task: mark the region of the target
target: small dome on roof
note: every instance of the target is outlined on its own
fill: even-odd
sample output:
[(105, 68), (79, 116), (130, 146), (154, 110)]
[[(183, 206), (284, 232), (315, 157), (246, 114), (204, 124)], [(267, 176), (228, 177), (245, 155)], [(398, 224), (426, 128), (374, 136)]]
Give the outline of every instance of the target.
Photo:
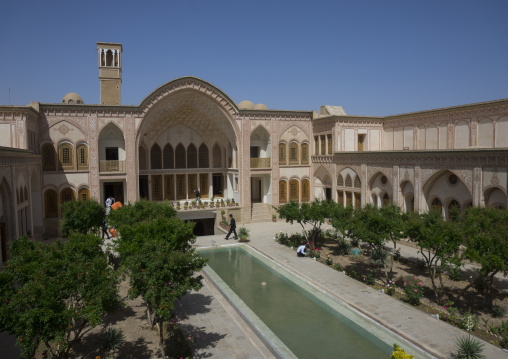
[(254, 107), (255, 110), (266, 110), (268, 109), (266, 105), (259, 103), (261, 104), (256, 104)]
[(84, 103), (80, 95), (76, 93), (69, 93), (65, 95), (62, 101), (62, 104), (82, 104)]
[(246, 100), (239, 103), (238, 104), (238, 108), (241, 109), (252, 109), (254, 108), (254, 104), (250, 101)]

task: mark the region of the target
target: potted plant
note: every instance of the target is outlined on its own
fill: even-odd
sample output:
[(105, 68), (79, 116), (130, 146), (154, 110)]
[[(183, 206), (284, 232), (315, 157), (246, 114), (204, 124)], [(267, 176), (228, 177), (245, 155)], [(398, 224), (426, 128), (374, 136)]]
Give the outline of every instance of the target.
[(238, 235), (240, 243), (241, 242), (246, 242), (248, 239), (250, 235), (250, 230), (244, 227), (240, 227), (238, 231)]
[(177, 210), (180, 210), (180, 202), (177, 202), (176, 207)]
[(184, 203), (184, 210), (187, 210), (188, 209), (188, 205), (185, 205)]
[(276, 222), (277, 220), (277, 218), (275, 214), (273, 214), (272, 217), (272, 222)]
[(191, 205), (192, 203), (192, 208), (196, 208), (196, 201), (194, 200), (192, 200)]
[(216, 208), (219, 208), (220, 206), (220, 202), (217, 201), (215, 204)]

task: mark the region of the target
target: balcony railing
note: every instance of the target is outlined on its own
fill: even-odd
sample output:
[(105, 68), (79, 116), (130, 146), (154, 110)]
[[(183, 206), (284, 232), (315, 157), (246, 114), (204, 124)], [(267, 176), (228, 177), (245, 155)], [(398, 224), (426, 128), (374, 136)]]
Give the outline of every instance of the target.
[(271, 166), (271, 158), (251, 158), (251, 168), (270, 168)]
[(115, 160), (101, 160), (100, 163), (100, 167), (99, 171), (102, 172), (125, 172), (125, 161)]

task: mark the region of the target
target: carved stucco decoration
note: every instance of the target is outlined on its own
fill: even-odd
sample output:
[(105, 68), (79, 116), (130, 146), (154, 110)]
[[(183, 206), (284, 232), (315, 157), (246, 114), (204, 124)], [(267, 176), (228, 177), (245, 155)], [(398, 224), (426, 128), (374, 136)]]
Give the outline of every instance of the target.
[(89, 117), (88, 121), (90, 128), (90, 133), (89, 156), (89, 163), (90, 167), (89, 176), (90, 182), (91, 198), (100, 198), (99, 177), (99, 172), (98, 163), (99, 159), (98, 152), (98, 142), (97, 119), (94, 117)]
[(422, 168), (421, 173), (422, 171), (422, 186), (426, 186), (429, 179), (435, 175), (436, 173), (441, 172), (449, 171), (455, 174), (464, 184), (469, 190), (472, 194), (472, 169), (455, 169), (449, 168), (445, 169), (441, 168)]
[(361, 165), (345, 165), (341, 166), (337, 166), (336, 168), (337, 178), (339, 175), (344, 169), (349, 168), (353, 170), (363, 183), (363, 176), (362, 169)]
[(88, 127), (87, 125), (88, 121), (84, 119), (74, 119), (64, 118), (66, 119), (58, 118), (50, 118), (47, 122), (42, 120), (41, 132), (39, 138), (41, 139), (45, 137), (51, 127), (56, 126), (60, 123), (63, 123), (58, 127), (56, 127), (57, 131), (58, 131), (64, 136), (71, 131), (75, 130), (67, 125), (67, 123), (72, 125), (82, 132), (86, 139), (88, 136)]
[(376, 176), (379, 173), (386, 176), (392, 184), (393, 182), (393, 167), (375, 166), (369, 166), (367, 170), (367, 175), (369, 187), (374, 177), (372, 176)]

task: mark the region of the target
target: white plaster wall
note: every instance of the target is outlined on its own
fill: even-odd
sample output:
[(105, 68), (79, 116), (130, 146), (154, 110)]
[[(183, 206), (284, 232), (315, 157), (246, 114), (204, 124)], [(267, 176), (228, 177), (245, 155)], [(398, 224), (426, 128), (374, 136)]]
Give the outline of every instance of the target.
[(380, 149), (380, 140), (379, 142), (380, 136), (380, 131), (378, 130), (370, 130), (367, 138), (368, 148), (369, 151), (379, 151)]
[(438, 197), (441, 201), (443, 207), (447, 207), (448, 203), (453, 199), (457, 200), (462, 207), (465, 202), (473, 200), (468, 189), (463, 182), (459, 178), (459, 182), (454, 186), (450, 186), (447, 181), (447, 177), (450, 172), (446, 172), (439, 177), (433, 185), (430, 190), (428, 194), (426, 199), (429, 206), (431, 201), (434, 197)]
[(439, 125), (439, 149), (447, 149), (447, 124), (443, 124), (445, 123)]
[(455, 131), (454, 148), (456, 149), (460, 149), (467, 148), (470, 146), (469, 142), (470, 136), (469, 129), (469, 125), (466, 121), (462, 121), (458, 123), (457, 123), (455, 127)]
[(478, 122), (478, 135), (477, 145), (480, 147), (490, 147), (488, 148), (494, 147), (494, 124), (492, 120), (488, 119), (484, 119)]
[[(381, 178), (384, 174), (378, 174), (371, 186), (371, 193), (375, 193), (378, 197), (383, 193), (388, 193), (390, 200), (393, 200), (393, 195), (392, 185), (389, 177), (387, 181), (384, 185), (381, 182)], [(382, 200), (382, 198), (379, 199)]]
[(504, 116), (497, 121), (496, 128), (496, 146), (494, 146), (498, 148), (501, 147), (508, 147), (508, 116)]
[(390, 128), (385, 130), (385, 137), (384, 146), (384, 150), (393, 150), (393, 144), (394, 136), (393, 129)]
[(68, 173), (50, 174), (44, 173), (42, 176), (43, 183), (43, 187), (51, 184), (58, 188), (62, 185), (68, 183), (74, 186), (76, 186), (75, 190), (78, 190), (77, 186), (88, 183), (88, 173), (83, 173)]
[(426, 135), (426, 149), (438, 149), (438, 128), (434, 125), (432, 125), (427, 128)]
[(356, 172), (352, 169), (348, 167), (349, 168), (344, 168), (340, 173), (345, 181), (347, 175), (349, 175), (351, 177), (353, 185), (354, 185), (354, 181), (356, 176), (357, 176)]
[(402, 150), (404, 145), (404, 129), (402, 128), (396, 128), (394, 131), (394, 150)]
[(502, 167), (498, 168), (483, 168), (483, 185), (484, 189), (490, 186), (494, 186), (502, 188), (502, 189), (507, 190), (506, 186), (508, 178), (507, 167)]
[[(183, 125), (179, 124), (174, 126), (167, 129), (157, 138), (155, 142), (160, 146), (162, 151), (167, 142), (171, 144), (174, 151), (176, 147), (180, 142), (186, 149), (192, 142), (196, 147), (196, 149), (199, 149), (199, 146), (204, 142), (200, 135), (196, 132), (189, 128)], [(208, 146), (209, 154), (212, 150), (211, 144), (213, 144), (210, 140), (206, 145)]]
[(315, 178), (314, 183), (314, 193), (315, 199), (319, 199), (322, 200), (326, 198), (325, 189), (320, 179), (319, 178)]
[[(414, 168), (412, 167), (407, 167), (401, 166), (399, 169), (399, 176), (400, 182), (402, 182), (406, 180), (408, 180), (414, 181)], [(407, 179), (406, 178), (405, 173), (407, 172), (408, 174)]]
[(422, 150), (426, 149), (425, 143), (426, 139), (426, 133), (425, 128), (424, 126), (420, 126), (418, 130), (418, 150)]
[(304, 177), (306, 177), (310, 178), (310, 167), (283, 167), (279, 169), (280, 177), (285, 177), (289, 179), (296, 176), (300, 179)]
[(404, 142), (403, 147), (406, 147), (410, 149), (408, 150), (413, 150), (413, 127), (405, 127), (404, 130)]
[(345, 151), (355, 151), (355, 144), (356, 140), (354, 134), (354, 129), (345, 129), (344, 134), (345, 132)]
[(507, 204), (507, 197), (503, 191), (499, 189), (494, 189), (489, 193), (486, 205), (491, 206), (501, 206), (505, 208), (506, 208)]
[(10, 136), (10, 124), (0, 124), (0, 146), (9, 147), (11, 147), (12, 146)]

